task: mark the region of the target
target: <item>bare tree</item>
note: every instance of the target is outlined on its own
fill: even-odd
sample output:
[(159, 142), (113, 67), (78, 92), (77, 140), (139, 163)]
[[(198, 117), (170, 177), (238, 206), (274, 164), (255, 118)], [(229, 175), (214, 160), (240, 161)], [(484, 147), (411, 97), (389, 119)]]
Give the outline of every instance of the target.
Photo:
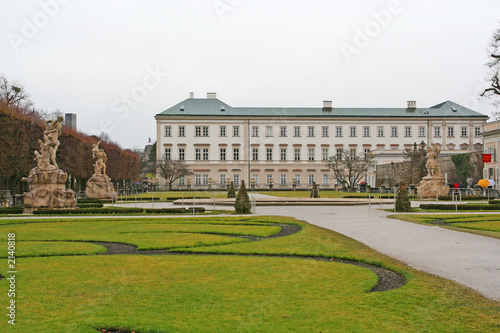
[(184, 160), (172, 160), (163, 158), (163, 159), (157, 161), (156, 165), (157, 169), (157, 173), (162, 177), (166, 179), (170, 191), (172, 188), (172, 183), (178, 179), (184, 176), (188, 176), (194, 174), (187, 166)]
[(423, 177), (427, 175), (427, 170), (425, 166), (427, 160), (426, 156), (425, 143), (422, 141), (420, 144), (414, 143), (412, 149), (407, 149), (403, 152), (404, 154), (404, 160), (402, 164), (402, 170), (405, 170), (402, 173), (402, 178), (406, 184), (416, 184), (420, 182)]
[(0, 102), (4, 103), (8, 106), (25, 107), (29, 107), (33, 104), (29, 98), (29, 94), (25, 91), (24, 87), (16, 82), (9, 82), (5, 75), (1, 74), (0, 77)]
[[(486, 64), (490, 70), (490, 78), (491, 86), (485, 89), (480, 95), (488, 97), (495, 99), (492, 105), (500, 106), (500, 66), (500, 27), (494, 33), (490, 42), (488, 50), (490, 61)], [(497, 119), (500, 115), (500, 111), (494, 112), (494, 115)]]
[(349, 191), (353, 191), (356, 185), (359, 184), (367, 173), (370, 167), (373, 163), (373, 155), (362, 153), (357, 154), (353, 151), (346, 149), (340, 154), (331, 156), (326, 166), (333, 172), (333, 178), (342, 185), (343, 188)]

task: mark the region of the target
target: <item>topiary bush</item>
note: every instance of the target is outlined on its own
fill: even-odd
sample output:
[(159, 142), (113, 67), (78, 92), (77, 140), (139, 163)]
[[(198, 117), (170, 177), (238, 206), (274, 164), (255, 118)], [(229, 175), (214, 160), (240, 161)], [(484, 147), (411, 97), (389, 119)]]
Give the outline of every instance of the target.
[(236, 194), (234, 186), (234, 184), (235, 183), (231, 182), (230, 188), (227, 195), (227, 198), (236, 198)]
[(242, 181), (235, 203), (234, 208), (235, 208), (235, 212), (239, 214), (250, 214), (251, 212), (251, 205), (249, 197), (247, 193), (247, 192), (244, 181)]
[(396, 199), (396, 211), (399, 212), (410, 212), (411, 210), (411, 204), (407, 194), (406, 187), (404, 183), (405, 182), (400, 182), (398, 188), (398, 193)]

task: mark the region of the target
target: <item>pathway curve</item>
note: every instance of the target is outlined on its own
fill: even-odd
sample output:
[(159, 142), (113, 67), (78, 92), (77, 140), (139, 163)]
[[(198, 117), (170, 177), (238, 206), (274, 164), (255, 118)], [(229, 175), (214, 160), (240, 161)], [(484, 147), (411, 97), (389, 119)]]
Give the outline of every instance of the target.
[(489, 299), (500, 300), (500, 240), (447, 229), (436, 226), (430, 226), (401, 221), (387, 218), (391, 213), (375, 209), (378, 205), (370, 209), (366, 206), (349, 207), (345, 206), (319, 206), (313, 207), (287, 206), (285, 211), (282, 207), (257, 207), (257, 214), (262, 215), (281, 215), (290, 216), (340, 233), (359, 241), (384, 254), (399, 260), (416, 269), (425, 271), (463, 284), (479, 292)]

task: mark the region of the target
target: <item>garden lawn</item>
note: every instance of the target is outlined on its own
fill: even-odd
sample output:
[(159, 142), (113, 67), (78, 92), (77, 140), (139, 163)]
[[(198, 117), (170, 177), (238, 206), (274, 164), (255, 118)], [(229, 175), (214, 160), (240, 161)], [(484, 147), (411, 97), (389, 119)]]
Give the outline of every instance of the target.
[[(16, 271), (16, 326), (7, 325), (7, 319), (0, 321), (0, 332), (90, 332), (112, 328), (140, 333), (151, 332), (492, 332), (500, 330), (500, 303), (489, 300), (454, 282), (411, 269), (374, 251), (362, 244), (336, 233), (289, 218), (277, 217), (242, 217), (189, 218), (77, 219), (61, 222), (50, 220), (1, 221), (0, 235), (5, 242), (7, 233), (16, 232)], [(249, 254), (253, 253), (315, 255), (325, 257), (349, 258), (385, 266), (404, 274), (408, 281), (406, 285), (391, 291), (368, 293), (377, 282), (377, 276), (369, 269), (341, 263), (298, 258), (210, 255), (211, 252)], [(70, 240), (97, 240), (130, 243), (148, 248), (153, 244), (160, 244), (164, 248), (187, 252), (191, 250), (207, 254), (165, 255), (95, 255), (102, 249), (93, 245)], [(293, 223), (301, 226), (301, 231), (292, 235), (250, 242), (242, 236), (275, 236), (279, 228), (268, 223)], [(192, 243), (184, 239), (164, 238), (169, 235), (196, 236), (208, 243), (191, 248)], [(61, 256), (38, 257), (19, 257), (47, 253), (47, 243), (62, 246), (51, 250)], [(7, 276), (7, 259), (1, 259), (0, 274)], [(8, 291), (9, 282), (4, 278), (0, 283), (0, 290)], [(206, 236), (220, 237), (226, 240), (220, 246), (217, 240), (202, 239)], [(89, 256), (62, 256), (66, 254), (86, 252)], [(76, 245), (92, 245), (87, 248)]]
[(391, 215), (388, 217), (411, 222), (427, 224), (438, 224), (448, 228), (461, 231), (465, 231), (476, 234), (500, 239), (500, 214), (427, 214), (423, 215), (415, 214), (410, 215), (401, 214)]

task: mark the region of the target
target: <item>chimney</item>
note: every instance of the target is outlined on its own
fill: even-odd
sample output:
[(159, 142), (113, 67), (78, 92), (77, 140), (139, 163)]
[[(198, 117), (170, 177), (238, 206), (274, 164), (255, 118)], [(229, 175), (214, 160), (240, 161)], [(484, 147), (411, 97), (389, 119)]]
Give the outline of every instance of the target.
[(214, 92), (207, 92), (207, 99), (216, 99), (216, 93)]
[(331, 112), (332, 110), (332, 101), (323, 101), (323, 112)]
[(410, 109), (416, 109), (416, 101), (407, 101), (407, 108)]
[(189, 98), (192, 98), (190, 99), (194, 98), (194, 92), (190, 92), (189, 94)]

